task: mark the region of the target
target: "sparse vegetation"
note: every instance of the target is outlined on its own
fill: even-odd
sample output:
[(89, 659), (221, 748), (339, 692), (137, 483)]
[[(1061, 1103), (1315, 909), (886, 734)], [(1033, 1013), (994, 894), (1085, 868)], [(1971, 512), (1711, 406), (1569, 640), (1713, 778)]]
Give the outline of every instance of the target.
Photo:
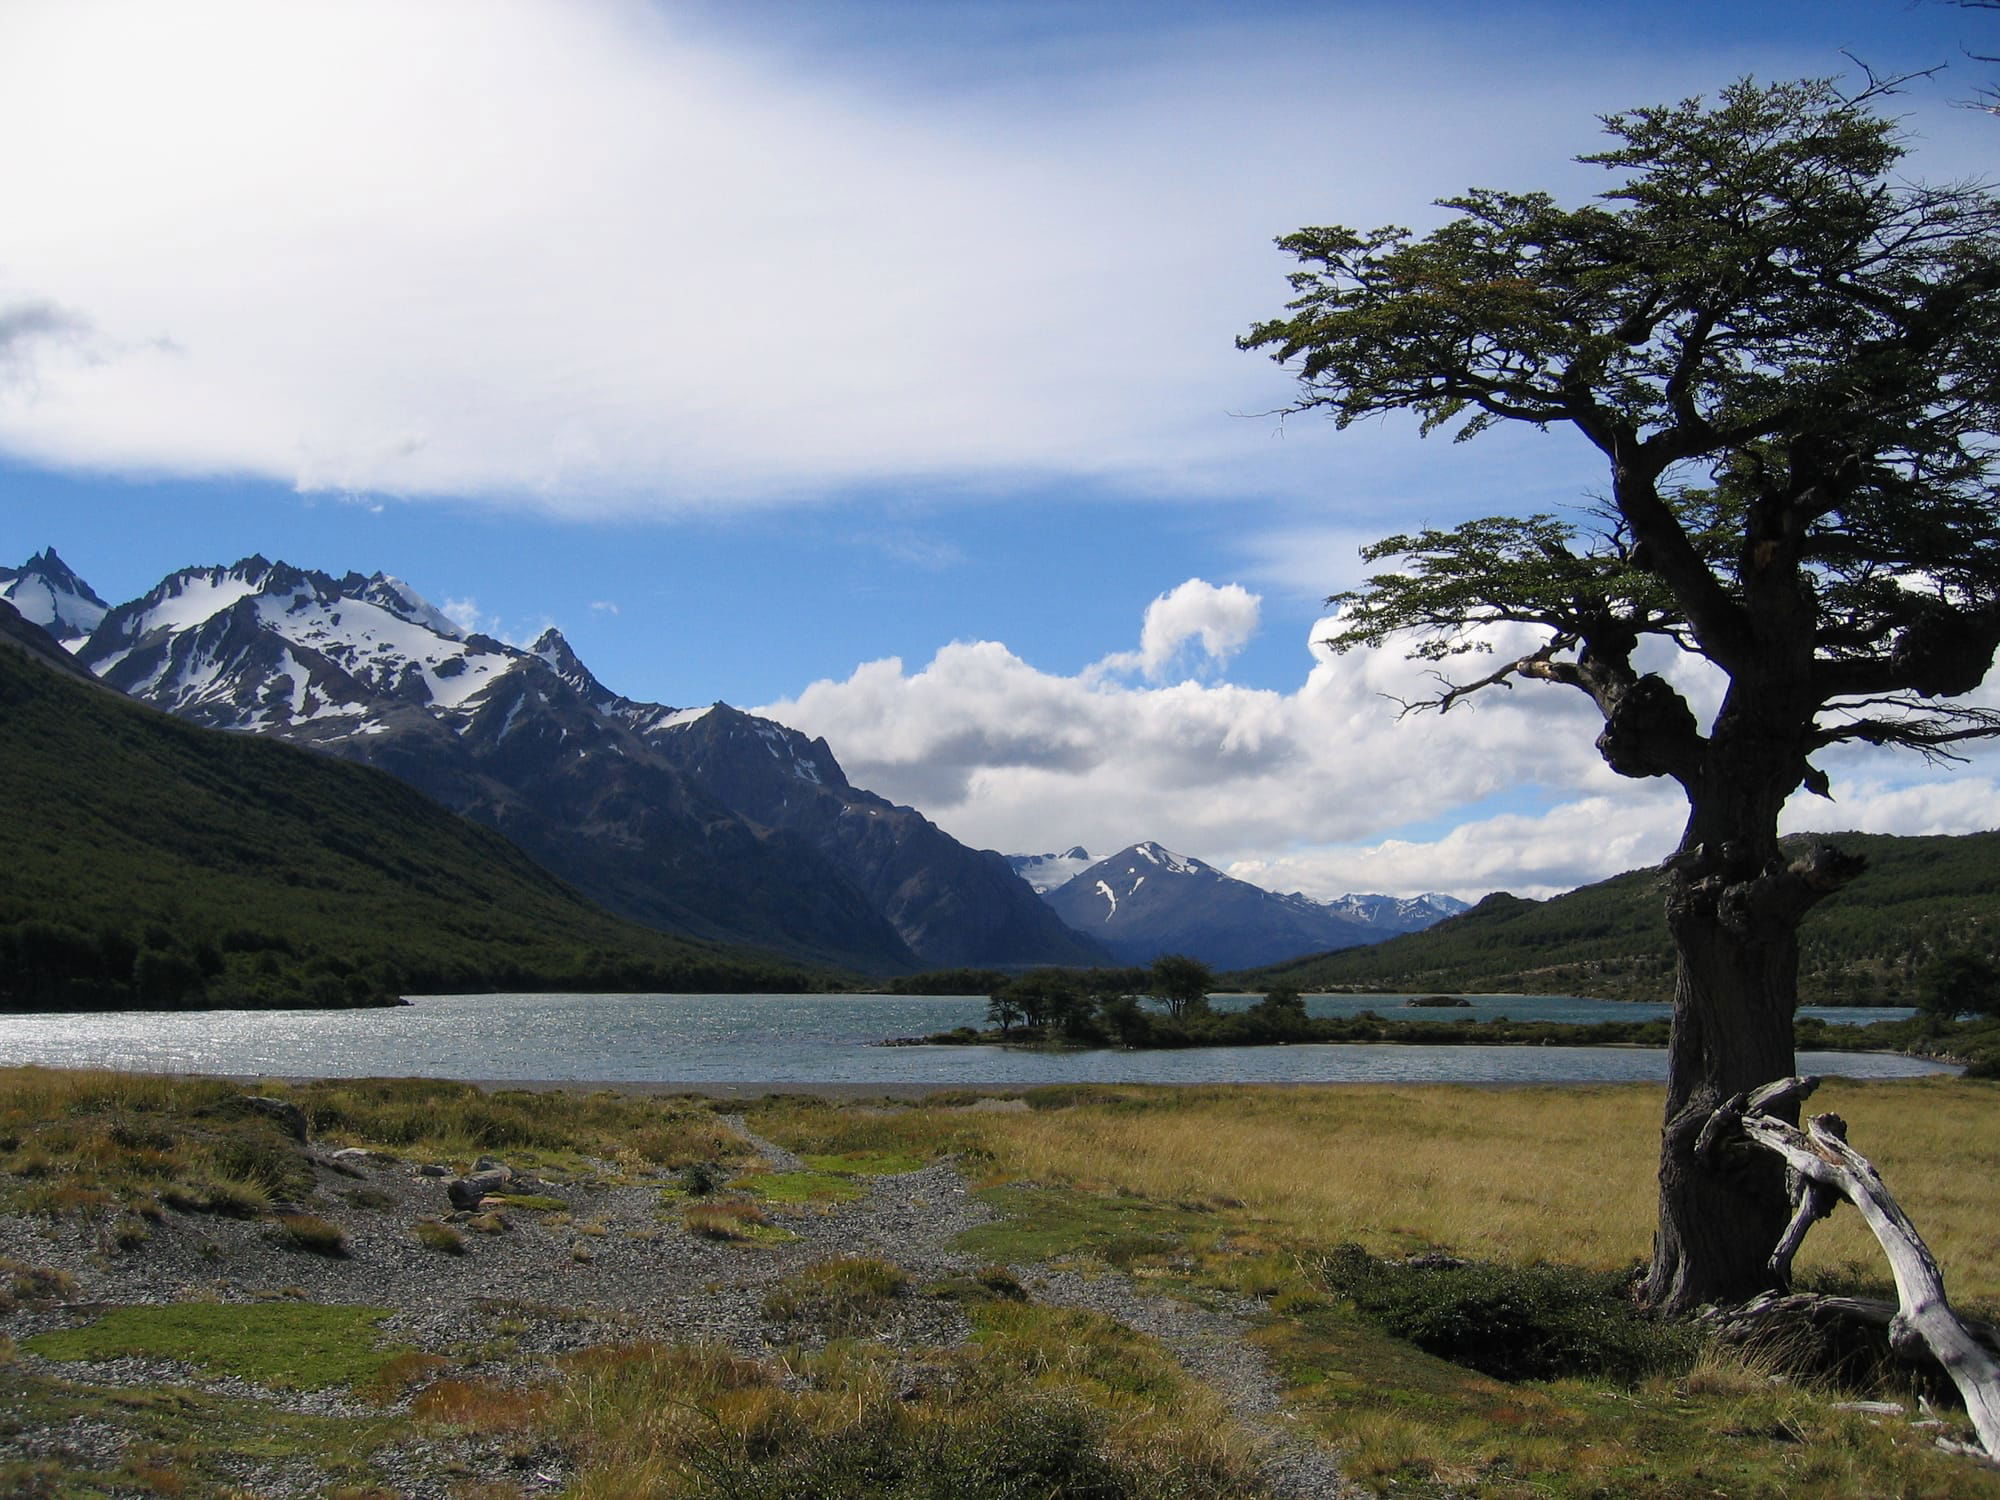
[(871, 1329), (887, 1309), (907, 1292), (909, 1277), (901, 1268), (875, 1257), (846, 1257), (810, 1265), (782, 1281), (762, 1301), (764, 1316), (783, 1323), (808, 1326), (827, 1337), (846, 1337)]
[(278, 1230), (285, 1243), (294, 1248), (311, 1253), (334, 1257), (345, 1256), (347, 1248), (346, 1232), (339, 1226), (316, 1215), (305, 1213), (284, 1213), (277, 1216)]
[(727, 1241), (752, 1241), (773, 1238), (778, 1232), (761, 1206), (749, 1198), (731, 1197), (708, 1199), (688, 1204), (683, 1215), (684, 1227), (691, 1233), (705, 1238)]

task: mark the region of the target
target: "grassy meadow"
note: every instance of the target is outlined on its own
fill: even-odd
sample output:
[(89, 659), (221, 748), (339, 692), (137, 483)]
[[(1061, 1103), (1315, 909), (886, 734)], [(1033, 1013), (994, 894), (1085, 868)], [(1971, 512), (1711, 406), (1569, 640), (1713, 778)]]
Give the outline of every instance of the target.
[[(1025, 1113), (911, 1111), (857, 1121), (848, 1111), (800, 1098), (770, 1100), (762, 1113), (775, 1137), (828, 1142), (856, 1139), (986, 1152), (997, 1175), (1155, 1201), (1223, 1205), (1256, 1221), (1261, 1232), (1304, 1247), (1354, 1241), (1382, 1255), (1443, 1247), (1466, 1257), (1524, 1263), (1556, 1261), (1597, 1269), (1621, 1269), (1647, 1257), (1656, 1207), (1654, 1177), (1661, 1103), (1653, 1086), (1479, 1088), (1343, 1084), (1337, 1087), (1049, 1088), (1028, 1091)], [(1944, 1264), (1953, 1296), (2000, 1304), (2000, 1083), (1937, 1078), (1878, 1082), (1828, 1080), (1806, 1108), (1844, 1116), (1854, 1145), (1874, 1162)], [(1841, 1214), (1815, 1229), (1797, 1266), (1806, 1275), (1877, 1267), (1881, 1252), (1856, 1215)]]
[[(873, 1178), (949, 1158), (996, 1215), (958, 1243), (982, 1270), (928, 1283), (898, 1265), (895, 1245), (864, 1247), (758, 1283), (771, 1355), (635, 1341), (537, 1355), (513, 1336), (527, 1302), (573, 1300), (581, 1289), (531, 1286), (451, 1348), (413, 1349), (380, 1332), (385, 1306), (322, 1308), (295, 1292), (255, 1306), (257, 1339), (211, 1287), (163, 1286), (157, 1303), (78, 1310), (50, 1330), (49, 1312), (79, 1295), (76, 1274), (22, 1262), (0, 1266), (0, 1494), (235, 1496), (224, 1451), (278, 1455), (320, 1474), (320, 1500), (391, 1500), (375, 1457), (429, 1465), (436, 1491), (463, 1500), (524, 1500), (524, 1496), (1154, 1500), (1267, 1496), (1259, 1430), (1159, 1342), (1104, 1314), (1039, 1302), (1033, 1279), (1048, 1267), (1125, 1276), (1137, 1292), (1234, 1310), (1280, 1382), (1283, 1429), (1329, 1449), (1365, 1493), (1425, 1497), (2000, 1497), (2000, 1471), (1938, 1451), (1932, 1439), (1962, 1431), (1955, 1411), (1924, 1418), (1907, 1375), (1829, 1380), (1637, 1315), (1621, 1283), (1648, 1248), (1659, 1096), (1653, 1087), (1048, 1087), (1009, 1097), (939, 1094), (924, 1102), (773, 1096), (754, 1101), (492, 1091), (418, 1079), (262, 1085), (0, 1068), (0, 1209), (96, 1239), (98, 1264), (144, 1265), (148, 1234), (172, 1215), (268, 1216), (275, 1236), (312, 1176), (279, 1119), (241, 1102), (252, 1091), (299, 1106), (320, 1149), (351, 1145), (462, 1168), (488, 1150), (554, 1179), (642, 1185), (661, 1202), (657, 1235), (714, 1236), (752, 1277), (791, 1216), (848, 1212)], [(2000, 1311), (1998, 1083), (1929, 1079), (1825, 1085), (1811, 1107), (1839, 1112), (1930, 1243), (1962, 1309)], [(1844, 1208), (1808, 1238), (1801, 1279), (1846, 1291), (1887, 1287), (1881, 1255)], [(86, 1473), (9, 1447), (12, 1433), (107, 1422), (131, 1436), (117, 1467)], [(175, 1381), (140, 1387), (93, 1383), (90, 1356), (141, 1350), (177, 1354), (270, 1395)], [(888, 1332), (913, 1298), (958, 1305), (969, 1339), (914, 1347)], [(717, 1118), (726, 1109), (806, 1160), (805, 1171), (777, 1171)], [(480, 1253), (470, 1224), (417, 1237), (438, 1257)], [(696, 1212), (714, 1205), (779, 1231), (720, 1235)], [(349, 1405), (302, 1411), (285, 1393), (331, 1388)], [(1901, 1401), (1905, 1417), (1844, 1408), (1856, 1395)], [(337, 1233), (339, 1193), (309, 1205)], [(1438, 1250), (1458, 1259), (1438, 1268), (1405, 1257)]]

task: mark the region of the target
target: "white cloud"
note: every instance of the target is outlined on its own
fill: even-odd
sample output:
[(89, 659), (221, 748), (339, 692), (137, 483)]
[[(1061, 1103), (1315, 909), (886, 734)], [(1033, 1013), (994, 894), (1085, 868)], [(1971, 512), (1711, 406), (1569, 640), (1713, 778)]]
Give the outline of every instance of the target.
[(844, 681), (817, 681), (793, 699), (758, 710), (830, 741), (853, 781), (923, 810), (968, 843), (1012, 851), (1081, 844), (1107, 850), (1147, 837), (1218, 863), (1309, 843), (1361, 840), (1531, 782), (1566, 787), (1611, 783), (1591, 748), (1593, 715), (1579, 695), (1548, 689), (1497, 695), (1448, 715), (1398, 718), (1388, 697), (1416, 697), (1425, 685), (1420, 669), (1392, 652), (1362, 652), (1313, 664), (1297, 691), (1283, 693), (1220, 682), (1137, 687), (1106, 678), (1093, 669), (1072, 678), (1041, 672), (994, 641), (950, 644), (917, 672), (892, 659), (865, 664)]
[(1185, 659), (1187, 646), (1198, 640), (1205, 667), (1222, 668), (1255, 636), (1259, 625), (1260, 599), (1235, 583), (1218, 587), (1196, 577), (1157, 597), (1145, 611), (1138, 651), (1112, 654), (1097, 664), (1100, 673), (1140, 672), (1150, 681), (1160, 681)]
[(447, 598), (439, 608), (441, 613), (462, 631), (468, 634), (479, 633), (497, 635), (501, 627), (499, 617), (482, 613), (473, 597)]
[(1360, 890), (1404, 895), (1435, 889), (1469, 900), (1498, 889), (1537, 900), (1622, 871), (1658, 863), (1677, 845), (1686, 811), (1677, 788), (1654, 782), (1641, 785), (1625, 782), (1612, 793), (1581, 798), (1536, 815), (1509, 814), (1468, 821), (1434, 841), (1389, 840), (1312, 848), (1234, 862), (1227, 872), (1254, 884), (1283, 891), (1299, 890), (1322, 899)]
[(589, 603), (589, 608), (594, 612), (618, 616), (621, 612), (619, 604), (614, 601), (604, 600), (596, 600)]
[[(1591, 181), (1563, 163), (1601, 109), (1713, 83), (1714, 58), (1608, 57), (1584, 69), (1531, 21), (1412, 43), (1391, 21), (1247, 15), (1212, 28), (1148, 25), (1063, 68), (1030, 58), (958, 89), (881, 81), (713, 14), (618, 0), (186, 0), (17, 0), (0, 10), (0, 138), (37, 145), (0, 154), (0, 197), (9, 205), (0, 304), (58, 306), (94, 332), (84, 341), (38, 341), (35, 383), (0, 398), (0, 445), (37, 462), (277, 477), (304, 489), (497, 495), (579, 513), (793, 500), (872, 480), (991, 482), (1055, 474), (1169, 490), (1324, 489), (1323, 445), (1232, 415), (1281, 405), (1290, 383), (1231, 341), (1285, 296), (1272, 235), (1331, 215), (1372, 224), (1478, 180)], [(1344, 465), (1379, 445), (1359, 431), (1343, 440)]]
[[(1333, 622), (1320, 620), (1307, 635), (1312, 664), (1297, 690), (1281, 693), (1214, 680), (1140, 686), (1091, 668), (1071, 678), (1040, 671), (997, 642), (952, 643), (916, 672), (895, 658), (864, 664), (844, 681), (819, 680), (795, 698), (756, 710), (830, 741), (853, 782), (917, 807), (965, 842), (1015, 853), (1080, 844), (1104, 852), (1150, 837), (1266, 887), (1328, 897), (1360, 889), (1402, 894), (1435, 889), (1470, 898), (1498, 888), (1537, 898), (1662, 859), (1676, 847), (1687, 813), (1680, 789), (1662, 778), (1635, 783), (1605, 769), (1593, 746), (1601, 721), (1580, 692), (1535, 682), (1481, 693), (1447, 714), (1397, 715), (1396, 702), (1419, 699), (1436, 686), (1427, 665), (1383, 649), (1335, 656), (1320, 644)], [(1800, 793), (1786, 810), (1785, 831), (1964, 832), (2000, 826), (1996, 747), (1959, 775), (1884, 754), (1833, 763), (1835, 804)], [(1197, 639), (1207, 593), (1184, 584), (1153, 607), (1187, 628), (1161, 626), (1158, 641)], [(1704, 713), (1717, 701), (1712, 676), (1685, 664), (1673, 672)], [(1530, 635), (1516, 628), (1489, 632), (1500, 659), (1529, 650)], [(1186, 609), (1161, 609), (1178, 595)]]

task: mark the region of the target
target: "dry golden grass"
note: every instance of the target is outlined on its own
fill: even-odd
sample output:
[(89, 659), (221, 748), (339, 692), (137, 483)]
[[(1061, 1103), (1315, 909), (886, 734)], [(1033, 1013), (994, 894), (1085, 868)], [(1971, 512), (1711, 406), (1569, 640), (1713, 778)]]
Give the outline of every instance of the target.
[[(1654, 1177), (1662, 1095), (1656, 1085), (1504, 1089), (1348, 1085), (1324, 1088), (1250, 1087), (1108, 1091), (1103, 1099), (1066, 1108), (959, 1116), (951, 1129), (974, 1128), (1002, 1174), (1168, 1200), (1236, 1201), (1275, 1229), (1317, 1244), (1354, 1240), (1383, 1252), (1437, 1244), (1475, 1257), (1517, 1262), (1548, 1260), (1612, 1270), (1645, 1258), (1656, 1213)], [(2000, 1299), (2000, 1131), (2000, 1084), (1945, 1078), (1875, 1082), (1828, 1081), (1809, 1107), (1845, 1116), (1852, 1141), (1877, 1167), (1940, 1259), (1955, 1297), (1985, 1303)], [(1881, 1253), (1855, 1214), (1840, 1213), (1809, 1236), (1799, 1268), (1880, 1274)]]

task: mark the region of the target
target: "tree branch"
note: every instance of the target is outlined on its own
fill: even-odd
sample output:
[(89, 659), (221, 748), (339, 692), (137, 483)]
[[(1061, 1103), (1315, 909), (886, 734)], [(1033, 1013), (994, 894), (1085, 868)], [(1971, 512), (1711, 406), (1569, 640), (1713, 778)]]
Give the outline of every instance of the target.
[[(1729, 1124), (1753, 1144), (1777, 1155), (1787, 1166), (1798, 1189), (1797, 1209), (1779, 1250), (1787, 1252), (1782, 1266), (1774, 1255), (1773, 1269), (1783, 1271), (1804, 1232), (1799, 1221), (1809, 1212), (1811, 1191), (1830, 1192), (1856, 1205), (1890, 1261), (1900, 1307), (1890, 1327), (1891, 1346), (1904, 1354), (1924, 1345), (1937, 1358), (1962, 1395), (1985, 1456), (2000, 1459), (2000, 1364), (1953, 1313), (1945, 1294), (1941, 1272), (1917, 1230), (1888, 1191), (1874, 1167), (1847, 1143), (1845, 1123), (1832, 1114), (1814, 1117), (1803, 1131), (1759, 1107), (1742, 1109)], [(1782, 1080), (1780, 1086), (1810, 1085), (1812, 1080)]]

